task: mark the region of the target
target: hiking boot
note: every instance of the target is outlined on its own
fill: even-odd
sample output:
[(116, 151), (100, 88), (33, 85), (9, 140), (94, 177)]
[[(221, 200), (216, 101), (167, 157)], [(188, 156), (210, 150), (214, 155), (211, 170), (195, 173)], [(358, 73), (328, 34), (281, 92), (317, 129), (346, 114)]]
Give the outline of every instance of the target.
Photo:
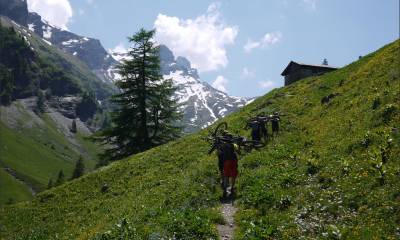
[(228, 193), (226, 192), (228, 191), (224, 190), (223, 195), (223, 199), (227, 198)]
[(236, 196), (236, 188), (231, 188), (231, 191), (230, 196)]

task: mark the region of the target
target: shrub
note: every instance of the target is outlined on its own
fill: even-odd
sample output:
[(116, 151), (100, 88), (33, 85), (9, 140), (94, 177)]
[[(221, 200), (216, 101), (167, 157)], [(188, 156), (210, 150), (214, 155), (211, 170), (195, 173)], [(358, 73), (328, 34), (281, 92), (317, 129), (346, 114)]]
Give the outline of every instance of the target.
[(277, 205), (278, 209), (283, 210), (288, 209), (292, 204), (292, 200), (290, 196), (283, 196), (285, 197), (281, 197)]
[(372, 105), (372, 109), (375, 110), (380, 106), (381, 102), (380, 98), (378, 97), (380, 96), (376, 96), (373, 101)]
[(396, 110), (396, 106), (393, 104), (386, 104), (384, 108), (382, 114), (383, 121), (384, 123), (388, 123), (392, 118), (392, 117)]
[(309, 175), (313, 175), (317, 173), (318, 173), (319, 169), (320, 169), (319, 164), (317, 160), (312, 158), (307, 161), (307, 172)]
[(372, 139), (370, 131), (368, 131), (364, 136), (362, 140), (361, 141), (361, 145), (366, 148), (367, 148), (371, 145), (372, 141)]

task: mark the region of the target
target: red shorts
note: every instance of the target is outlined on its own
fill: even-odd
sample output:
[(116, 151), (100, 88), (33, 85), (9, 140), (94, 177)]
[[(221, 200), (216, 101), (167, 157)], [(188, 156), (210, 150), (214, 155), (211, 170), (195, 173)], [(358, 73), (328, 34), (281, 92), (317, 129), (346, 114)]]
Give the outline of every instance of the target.
[(224, 169), (223, 173), (224, 177), (236, 177), (238, 173), (238, 169), (237, 160), (227, 160), (225, 161), (224, 162)]

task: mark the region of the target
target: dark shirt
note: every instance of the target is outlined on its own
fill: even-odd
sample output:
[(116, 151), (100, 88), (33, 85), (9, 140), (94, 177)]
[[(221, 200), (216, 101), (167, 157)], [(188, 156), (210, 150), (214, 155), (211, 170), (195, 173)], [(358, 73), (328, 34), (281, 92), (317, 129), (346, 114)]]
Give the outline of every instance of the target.
[(260, 127), (261, 127), (260, 123), (257, 121), (252, 121), (248, 123), (248, 126), (251, 128), (252, 132), (256, 132), (260, 131)]
[(267, 133), (267, 130), (265, 122), (262, 122), (260, 126), (261, 130), (262, 133), (265, 134)]
[(223, 161), (232, 160), (237, 160), (237, 156), (234, 149), (234, 145), (231, 143), (225, 142), (221, 144), (221, 153), (222, 159)]
[(280, 117), (276, 115), (273, 115), (271, 118), (271, 122), (274, 123), (278, 123), (280, 121)]
[(278, 116), (273, 116), (271, 120), (272, 126), (272, 130), (275, 132), (279, 130), (279, 125), (280, 117)]

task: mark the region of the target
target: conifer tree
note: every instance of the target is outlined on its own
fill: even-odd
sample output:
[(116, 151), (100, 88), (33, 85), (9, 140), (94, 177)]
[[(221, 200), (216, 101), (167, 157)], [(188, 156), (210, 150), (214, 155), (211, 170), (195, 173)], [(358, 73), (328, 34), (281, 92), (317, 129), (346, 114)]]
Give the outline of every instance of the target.
[(114, 95), (111, 101), (118, 107), (111, 115), (112, 125), (94, 138), (111, 147), (104, 152), (103, 158), (110, 160), (117, 160), (167, 142), (176, 138), (180, 135), (181, 129), (176, 123), (181, 117), (177, 103), (173, 96), (176, 89), (173, 85), (171, 79), (163, 79), (160, 70), (159, 48), (153, 40), (155, 30), (147, 31), (143, 29), (128, 39), (133, 45), (129, 52), (128, 52), (130, 59), (123, 62), (119, 67), (119, 72), (122, 77), (116, 84), (120, 89), (121, 93)]
[(65, 181), (65, 176), (62, 170), (60, 170), (58, 176), (56, 183), (56, 186), (63, 184)]
[(47, 187), (47, 189), (51, 189), (52, 188), (54, 184), (51, 178), (50, 177)]
[(101, 129), (105, 129), (110, 127), (111, 125), (111, 121), (110, 117), (108, 113), (105, 113), (104, 116), (102, 124)]
[(50, 100), (52, 95), (51, 89), (47, 89), (45, 92), (45, 96), (46, 100)]
[(0, 63), (0, 105), (7, 105), (11, 103), (12, 98), (12, 94), (14, 90), (13, 81), (13, 77), (10, 70), (7, 67)]
[(70, 131), (73, 133), (77, 133), (77, 128), (76, 121), (74, 118), (71, 125), (71, 127)]
[(8, 201), (7, 199), (6, 205), (11, 205), (15, 203), (15, 202), (14, 198), (10, 197), (12, 198), (8, 198)]
[(76, 163), (75, 168), (72, 175), (71, 179), (79, 178), (80, 177), (84, 174), (85, 168), (82, 156), (79, 156), (79, 158), (77, 162)]
[(35, 109), (37, 113), (43, 113), (45, 110), (45, 97), (42, 91), (40, 90), (39, 89), (36, 103), (36, 109)]
[(98, 107), (96, 103), (96, 99), (95, 92), (89, 91), (91, 92), (85, 92), (83, 93), (81, 101), (77, 104), (76, 109), (76, 113), (79, 118), (83, 121), (85, 122), (89, 119), (93, 117), (93, 116), (96, 112)]

